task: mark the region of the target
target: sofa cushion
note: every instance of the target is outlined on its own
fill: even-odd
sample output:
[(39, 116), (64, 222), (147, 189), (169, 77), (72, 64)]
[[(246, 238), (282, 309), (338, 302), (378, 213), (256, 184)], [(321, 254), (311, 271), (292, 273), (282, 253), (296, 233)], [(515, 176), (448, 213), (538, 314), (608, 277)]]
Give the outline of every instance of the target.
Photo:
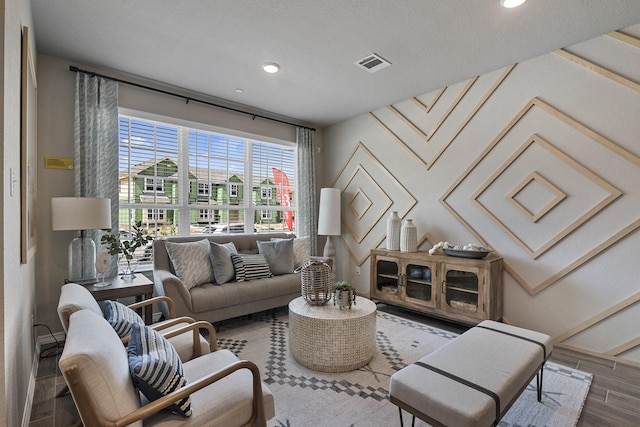
[[(294, 265), (294, 269), (297, 269), (310, 260), (310, 239), (308, 235), (303, 237), (297, 237), (293, 239)], [(285, 239), (279, 238), (273, 238), (270, 240), (283, 240)]]
[[(170, 343), (156, 331), (145, 326), (133, 324), (131, 337), (127, 347), (130, 372), (134, 383), (151, 402), (186, 385), (181, 361), (177, 353)], [(189, 396), (166, 408), (186, 416), (191, 416), (191, 400)]]
[(272, 274), (277, 275), (292, 273), (294, 269), (293, 239), (280, 239), (282, 240), (264, 241), (257, 241), (259, 253), (265, 256)]
[(131, 334), (132, 325), (135, 324), (144, 325), (144, 321), (142, 319), (136, 312), (124, 305), (116, 301), (106, 300), (102, 303), (103, 316), (114, 329), (120, 338), (124, 338)]
[(176, 274), (181, 280), (186, 288), (190, 289), (201, 284), (214, 282), (215, 278), (209, 254), (209, 242), (206, 238), (198, 241), (181, 243), (167, 242), (165, 243), (168, 255), (173, 265)]
[(232, 280), (235, 274), (235, 270), (230, 255), (238, 252), (233, 242), (221, 244), (213, 242), (210, 242), (210, 257), (216, 284), (222, 284)]

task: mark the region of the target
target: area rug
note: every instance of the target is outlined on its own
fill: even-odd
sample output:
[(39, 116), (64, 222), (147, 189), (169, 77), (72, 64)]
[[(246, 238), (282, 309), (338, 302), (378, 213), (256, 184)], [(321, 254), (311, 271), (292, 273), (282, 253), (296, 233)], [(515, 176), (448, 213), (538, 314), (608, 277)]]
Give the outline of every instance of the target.
[[(294, 427), (349, 426), (360, 427), (383, 426), (400, 426), (398, 408), (388, 401), (389, 378), (395, 372), (455, 338), (456, 334), (379, 311), (377, 315), (377, 340), (378, 350), (369, 364), (358, 370), (345, 373), (322, 373), (302, 367), (290, 355), (288, 347), (288, 314), (285, 308), (256, 314), (249, 318), (238, 318), (216, 324), (219, 347), (231, 350), (240, 358), (254, 361), (260, 369), (262, 378), (275, 395), (276, 417), (268, 422), (268, 427)], [(500, 427), (529, 426), (565, 427), (576, 425), (592, 379), (589, 374), (548, 362), (545, 367), (542, 404), (537, 402), (535, 378), (500, 422)], [(405, 411), (405, 425), (410, 425), (411, 419)], [(427, 426), (424, 422), (416, 419), (416, 425)]]

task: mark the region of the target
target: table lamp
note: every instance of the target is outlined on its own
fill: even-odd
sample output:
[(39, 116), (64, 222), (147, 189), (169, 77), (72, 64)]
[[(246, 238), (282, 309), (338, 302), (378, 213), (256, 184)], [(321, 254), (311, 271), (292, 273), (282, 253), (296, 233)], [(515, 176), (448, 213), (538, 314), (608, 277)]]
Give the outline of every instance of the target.
[(103, 229), (111, 229), (111, 200), (104, 198), (74, 197), (57, 197), (51, 199), (52, 207), (52, 230), (56, 231), (73, 230), (80, 230), (80, 236), (75, 238), (70, 242), (68, 257), (69, 281), (85, 283), (96, 280), (96, 246), (92, 239), (85, 235), (86, 230)]
[(331, 258), (335, 264), (335, 247), (330, 236), (336, 236), (341, 234), (341, 201), (340, 203), (341, 192), (339, 188), (322, 188), (320, 195), (320, 202), (318, 222), (318, 234), (328, 236), (325, 244), (323, 256)]

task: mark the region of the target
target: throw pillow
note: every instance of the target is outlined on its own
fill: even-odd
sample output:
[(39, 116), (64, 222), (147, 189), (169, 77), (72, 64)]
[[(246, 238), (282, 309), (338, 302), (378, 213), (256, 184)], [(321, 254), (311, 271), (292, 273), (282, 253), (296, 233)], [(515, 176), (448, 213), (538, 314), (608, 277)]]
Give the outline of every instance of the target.
[(232, 253), (230, 256), (234, 268), (235, 274), (235, 278), (237, 282), (241, 282), (245, 280), (246, 275), (243, 261), (241, 256), (236, 253)]
[(242, 263), (242, 266), (236, 267), (236, 281), (247, 281), (256, 279), (273, 277), (269, 267), (269, 265), (266, 259), (263, 255), (255, 254), (237, 254), (237, 258), (233, 257), (236, 263)]
[(269, 241), (262, 241), (258, 240), (257, 243), (259, 253), (265, 256), (269, 265), (272, 275), (279, 275), (292, 273), (294, 269), (293, 239), (281, 239), (283, 240)]
[[(182, 364), (177, 353), (173, 347), (164, 337), (154, 330), (147, 327), (136, 324), (132, 327), (131, 337), (127, 349), (128, 353), (129, 369), (135, 386), (152, 402), (188, 384), (183, 373)], [(187, 416), (191, 416), (191, 398), (187, 396), (165, 409)]]
[[(310, 239), (308, 235), (303, 237), (297, 237), (293, 239), (294, 265), (294, 269), (297, 269), (309, 261), (310, 257)], [(273, 238), (270, 240), (283, 240), (280, 238)]]
[(144, 325), (144, 321), (142, 319), (135, 311), (116, 301), (105, 300), (102, 305), (103, 316), (114, 329), (121, 339), (130, 335), (133, 324)]
[(209, 255), (209, 242), (206, 238), (195, 242), (180, 243), (170, 242), (165, 243), (168, 254), (177, 276), (180, 278), (186, 288), (190, 289), (201, 284), (214, 282), (215, 278)]
[(235, 272), (233, 264), (230, 255), (238, 252), (233, 242), (229, 242), (224, 244), (219, 244), (214, 242), (210, 242), (210, 261), (212, 265), (216, 284), (223, 284), (233, 279)]

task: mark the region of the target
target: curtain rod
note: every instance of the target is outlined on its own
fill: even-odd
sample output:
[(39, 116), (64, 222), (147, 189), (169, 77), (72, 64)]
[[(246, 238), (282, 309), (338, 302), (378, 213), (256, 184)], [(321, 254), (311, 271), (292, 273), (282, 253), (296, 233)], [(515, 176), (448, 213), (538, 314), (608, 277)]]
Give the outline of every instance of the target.
[(275, 122), (287, 125), (315, 131), (317, 129), (309, 127), (266, 116), (249, 112), (199, 99), (190, 97), (173, 92), (168, 91), (113, 77), (90, 71), (80, 69), (75, 66), (70, 66), (69, 71), (87, 74), (95, 77), (99, 77), (120, 83), (172, 96), (184, 99), (187, 105), (191, 101), (193, 101), (213, 107), (230, 111), (251, 116), (254, 120), (258, 118)]

